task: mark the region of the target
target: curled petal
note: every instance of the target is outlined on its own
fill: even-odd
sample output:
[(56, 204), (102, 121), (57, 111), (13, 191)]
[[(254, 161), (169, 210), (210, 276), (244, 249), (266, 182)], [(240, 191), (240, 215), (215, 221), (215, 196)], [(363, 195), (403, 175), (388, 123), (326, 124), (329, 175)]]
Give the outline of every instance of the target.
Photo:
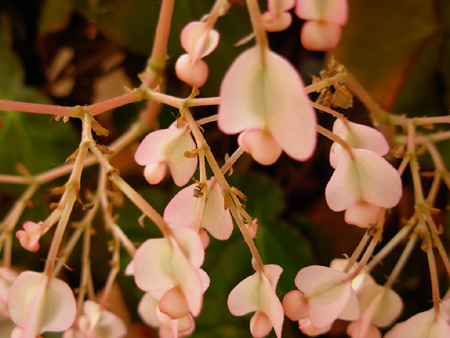
[(153, 163), (146, 166), (145, 165), (144, 172), (144, 176), (147, 181), (151, 184), (157, 184), (161, 182), (165, 175), (167, 166), (165, 163), (157, 162), (158, 163)]
[(341, 27), (332, 23), (325, 22), (321, 21), (308, 21), (303, 24), (301, 31), (300, 39), (302, 44), (305, 49), (312, 51), (329, 51), (337, 47), (341, 36)]
[(238, 142), (239, 146), (246, 152), (252, 155), (255, 161), (261, 164), (266, 165), (270, 165), (276, 162), (276, 160), (281, 156), (282, 150), (280, 146), (270, 133), (264, 132), (260, 130), (256, 129), (247, 130), (239, 135)]
[(287, 317), (294, 321), (297, 321), (304, 318), (308, 317), (309, 311), (309, 306), (302, 292), (298, 290), (294, 290), (287, 293), (283, 299), (283, 303), (282, 303), (284, 311)]
[(146, 324), (152, 327), (160, 327), (161, 323), (156, 313), (156, 308), (159, 303), (150, 293), (145, 293), (138, 305), (137, 311), (139, 315), (144, 322)]
[(220, 92), (221, 101), (218, 114), (218, 126), (225, 134), (235, 134), (248, 129), (256, 129), (270, 133), (284, 151), (292, 158), (302, 161), (307, 159), (312, 155), (316, 142), (316, 133), (315, 129), (316, 119), (314, 111), (305, 92), (303, 83), (297, 72), (287, 61), (271, 51), (266, 51), (264, 55), (264, 63), (261, 56), (261, 52), (258, 46), (247, 50), (237, 57), (226, 74), (222, 82)]
[(42, 226), (30, 221), (26, 221), (23, 225), (24, 230), (20, 230), (16, 232), (16, 236), (19, 240), (23, 248), (24, 248), (32, 252), (36, 252), (39, 248), (39, 240), (43, 232)]
[(159, 308), (161, 312), (168, 315), (172, 319), (178, 319), (187, 316), (190, 312), (189, 306), (187, 302), (186, 298), (181, 290), (176, 287), (174, 287), (167, 291), (162, 298), (159, 304)]
[(198, 88), (202, 87), (205, 83), (208, 77), (209, 72), (208, 65), (203, 60), (199, 60), (195, 63), (192, 63), (190, 56), (187, 54), (182, 54), (178, 59), (175, 65), (176, 74), (179, 79), (193, 87)]
[(329, 207), (334, 211), (340, 211), (345, 209), (355, 203), (364, 201), (385, 208), (390, 208), (396, 205), (399, 201), (402, 194), (401, 181), (399, 174), (386, 160), (374, 152), (362, 149), (354, 149), (351, 156), (348, 152), (344, 153), (326, 188), (326, 197)]
[(270, 13), (274, 18), (283, 12), (291, 10), (295, 5), (295, 0), (268, 0), (268, 8)]
[(373, 204), (365, 202), (357, 202), (348, 207), (345, 213), (345, 219), (346, 223), (356, 225), (360, 227), (365, 228), (370, 227), (370, 225), (376, 224), (380, 215), (382, 208)]
[(318, 328), (314, 326), (309, 318), (307, 318), (299, 320), (299, 329), (305, 334), (309, 336), (317, 336), (326, 333), (330, 330), (332, 325), (331, 324), (322, 328)]
[(348, 14), (348, 5), (347, 0), (325, 0), (321, 1), (313, 0), (298, 0), (295, 12), (299, 18), (306, 20), (326, 21), (327, 22), (342, 26), (347, 22)]
[(272, 329), (272, 324), (268, 316), (261, 312), (256, 312), (251, 319), (250, 324), (250, 330), (254, 338), (260, 338), (264, 337), (268, 335)]

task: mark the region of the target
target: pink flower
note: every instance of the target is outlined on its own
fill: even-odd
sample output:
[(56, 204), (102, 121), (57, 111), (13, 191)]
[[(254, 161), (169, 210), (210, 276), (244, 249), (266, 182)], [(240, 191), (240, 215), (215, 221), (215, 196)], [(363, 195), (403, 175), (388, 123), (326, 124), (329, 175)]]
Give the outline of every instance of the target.
[(36, 252), (39, 248), (39, 240), (42, 234), (44, 233), (45, 229), (44, 227), (31, 221), (26, 221), (23, 225), (24, 230), (20, 230), (16, 232), (16, 236), (19, 240), (23, 248), (24, 248), (32, 252)]
[(316, 51), (327, 51), (335, 48), (340, 40), (341, 32), (341, 28), (347, 21), (347, 17), (348, 9), (347, 0), (326, 0), (322, 1), (312, 0), (298, 0), (295, 12), (300, 19), (309, 20), (302, 26), (301, 39), (302, 44), (306, 49)]
[(173, 231), (174, 237), (150, 239), (143, 243), (136, 253), (134, 260), (134, 267), (135, 281), (139, 288), (147, 292), (156, 292), (162, 289), (166, 290), (159, 301), (159, 310), (173, 319), (178, 319), (184, 317), (190, 313), (194, 316), (198, 316), (202, 306), (203, 294), (209, 283), (209, 279), (205, 272), (200, 269), (204, 259), (204, 250), (198, 233), (192, 229), (186, 228), (181, 228)]
[(281, 267), (277, 265), (264, 265), (264, 273), (258, 272), (240, 282), (230, 293), (228, 299), (228, 307), (231, 313), (236, 316), (241, 316), (251, 312), (256, 312), (252, 318), (250, 324), (250, 329), (253, 337), (263, 337), (270, 333), (272, 326), (278, 338), (280, 338), (284, 319), (283, 308), (275, 292), (275, 289), (280, 275), (282, 271)]
[(353, 149), (351, 154), (347, 151), (343, 153), (341, 158), (326, 188), (326, 199), (329, 206), (333, 211), (341, 211), (346, 209), (356, 203), (361, 203), (359, 207), (364, 206), (364, 202), (385, 208), (390, 208), (396, 205), (399, 201), (402, 194), (401, 180), (397, 171), (383, 158), (379, 155), (371, 151), (363, 149)]
[(234, 134), (243, 132), (238, 139), (238, 144), (260, 164), (269, 165), (274, 163), (279, 157), (283, 149), (291, 157), (302, 162), (307, 159), (313, 154), (316, 142), (316, 119), (314, 111), (304, 90), (303, 82), (294, 68), (284, 59), (269, 50), (263, 52), (262, 57), (260, 48), (256, 46), (245, 51), (234, 61), (223, 80), (220, 91), (221, 102), (218, 113), (218, 126), (225, 134)]
[(262, 14), (262, 18), (265, 30), (271, 32), (281, 31), (287, 28), (291, 25), (292, 21), (292, 16), (288, 11), (292, 9), (295, 5), (295, 0), (268, 0), (268, 11)]
[(308, 316), (312, 325), (316, 328), (320, 329), (328, 327), (338, 318), (345, 320), (356, 320), (359, 316), (359, 307), (357, 297), (351, 286), (352, 281), (349, 278), (349, 274), (331, 268), (320, 266), (311, 266), (301, 269), (295, 279), (295, 284), (302, 293), (294, 292), (288, 293), (283, 301), (285, 311), (292, 320), (302, 320), (302, 324), (308, 324), (304, 321)]
[[(209, 231), (212, 236), (220, 240), (225, 240), (230, 237), (233, 229), (233, 222), (229, 210), (224, 208), (224, 199), (220, 187), (213, 177), (208, 183), (205, 190), (207, 194), (207, 200), (205, 204), (201, 221), (200, 226)], [(175, 229), (180, 228), (192, 228), (197, 206), (199, 202), (199, 198), (193, 196), (194, 190), (197, 184), (193, 184), (181, 190), (170, 202), (167, 206), (164, 212), (164, 218), (171, 228)]]
[(192, 178), (197, 166), (197, 158), (190, 158), (185, 156), (186, 151), (192, 151), (196, 146), (190, 134), (190, 131), (187, 125), (178, 129), (175, 122), (167, 129), (162, 129), (149, 133), (140, 144), (135, 154), (135, 159), (138, 164), (145, 166), (144, 175), (147, 180), (150, 184), (157, 184), (164, 178), (167, 166), (169, 167), (174, 181), (178, 186), (183, 186)]
[(21, 328), (23, 338), (33, 338), (42, 333), (47, 331), (54, 332), (59, 332), (67, 330), (72, 325), (75, 318), (76, 310), (76, 305), (72, 290), (65, 282), (55, 278), (49, 278), (46, 274), (29, 271), (24, 271), (19, 276), (11, 287), (9, 292), (8, 305), (10, 315), (15, 324)]
[(206, 82), (208, 75), (208, 67), (206, 63), (200, 59), (209, 54), (217, 47), (219, 40), (219, 34), (216, 30), (210, 29), (206, 29), (206, 22), (191, 22), (182, 30), (181, 37), (181, 43), (187, 54), (183, 54), (177, 61), (175, 65), (175, 70), (178, 77), (180, 79), (193, 87), (199, 88)]

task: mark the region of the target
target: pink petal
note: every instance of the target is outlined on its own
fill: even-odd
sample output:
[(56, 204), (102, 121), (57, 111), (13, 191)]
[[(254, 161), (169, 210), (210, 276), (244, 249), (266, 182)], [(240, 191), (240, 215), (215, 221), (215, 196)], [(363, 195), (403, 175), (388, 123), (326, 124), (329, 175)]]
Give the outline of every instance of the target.
[(330, 330), (332, 325), (331, 324), (323, 328), (317, 328), (313, 326), (309, 318), (307, 318), (299, 320), (299, 329), (305, 334), (309, 336), (317, 336), (326, 333)]
[[(188, 158), (184, 156), (186, 151), (192, 151), (196, 146), (190, 134), (188, 126), (177, 128), (173, 125), (168, 129), (164, 129), (152, 132), (146, 136), (139, 146), (135, 154), (135, 159), (138, 164), (146, 166), (153, 164), (166, 163), (169, 167), (175, 183), (179, 186), (186, 184), (190, 179), (195, 171), (197, 166), (197, 158)], [(154, 168), (150, 172), (156, 171), (157, 174), (150, 176), (161, 178), (162, 167)]]
[(198, 88), (202, 87), (205, 83), (208, 77), (209, 73), (208, 65), (203, 60), (199, 60), (193, 64), (191, 57), (187, 54), (182, 54), (178, 59), (175, 65), (175, 69), (177, 77), (184, 82), (193, 87)]
[(146, 324), (152, 327), (159, 327), (161, 323), (156, 314), (156, 307), (159, 302), (155, 299), (148, 293), (145, 293), (138, 305), (137, 311), (139, 315), (144, 322)]
[(183, 228), (181, 229), (177, 229), (173, 231), (173, 234), (179, 247), (182, 251), (184, 255), (194, 267), (199, 268), (203, 264), (204, 258), (205, 253), (202, 245), (201, 240), (197, 232), (192, 229), (188, 228)]
[(365, 201), (384, 208), (390, 208), (396, 205), (399, 201), (402, 194), (402, 188), (400, 176), (396, 170), (383, 158), (374, 152), (362, 149), (353, 149), (353, 159), (347, 152), (343, 154), (342, 158), (330, 180), (326, 188), (326, 197), (329, 208), (335, 211), (340, 211), (345, 209), (357, 202)]
[(185, 297), (182, 291), (176, 287), (173, 287), (165, 293), (159, 303), (159, 308), (161, 312), (168, 315), (172, 319), (178, 319), (187, 316), (190, 312), (189, 306)]
[[(212, 236), (220, 240), (225, 240), (230, 237), (233, 229), (233, 224), (229, 210), (224, 208), (224, 199), (220, 187), (215, 179), (208, 180), (208, 196), (206, 201), (200, 226), (209, 231)], [(188, 227), (186, 228), (192, 228), (197, 206), (199, 199), (193, 196), (194, 189), (196, 185), (194, 184), (181, 190), (168, 204), (164, 212), (164, 218), (172, 229)]]
[(212, 29), (208, 31), (205, 31), (205, 22), (191, 22), (182, 29), (181, 36), (181, 42), (182, 46), (185, 50), (191, 57), (191, 58), (195, 58), (195, 63), (199, 59), (209, 54), (217, 47), (219, 40), (219, 34), (216, 30)]
[(450, 327), (448, 323), (439, 316), (437, 318), (434, 310), (432, 309), (415, 315), (404, 322), (396, 325), (384, 336), (387, 338), (421, 338), (425, 337), (442, 338), (446, 338), (450, 337)]
[(352, 338), (381, 338), (382, 336), (380, 330), (373, 325), (370, 324), (366, 326), (361, 320), (359, 320), (349, 324), (347, 328), (347, 334)]
[(331, 23), (320, 21), (308, 21), (303, 24), (301, 31), (300, 38), (302, 44), (305, 49), (312, 51), (329, 51), (337, 47), (341, 36), (341, 30), (340, 26)]
[[(343, 139), (353, 148), (370, 150), (382, 156), (386, 155), (389, 151), (389, 146), (383, 134), (373, 128), (364, 125), (348, 122), (348, 127), (338, 118), (333, 125), (333, 133), (339, 136)], [(330, 152), (330, 163), (335, 169), (344, 151), (340, 144), (334, 143)]]
[(282, 305), (285, 313), (287, 317), (294, 321), (297, 321), (304, 318), (308, 317), (309, 313), (309, 306), (302, 292), (298, 290), (294, 290), (289, 292), (284, 296)]
[(227, 134), (234, 134), (249, 129), (259, 129), (263, 132), (270, 132), (276, 141), (287, 154), (297, 160), (305, 160), (311, 156), (316, 144), (316, 133), (315, 129), (316, 119), (314, 111), (304, 90), (304, 85), (297, 72), (287, 61), (269, 50), (265, 54), (265, 63), (262, 64), (260, 50), (257, 46), (243, 52), (233, 63), (223, 79), (220, 91), (221, 101), (218, 114), (218, 124), (220, 129)]
[(160, 183), (163, 179), (166, 173), (166, 170), (167, 166), (165, 163), (157, 162), (158, 163), (153, 163), (146, 166), (145, 165), (144, 172), (144, 176), (148, 183), (152, 184), (156, 184)]
[(360, 308), (358, 298), (355, 292), (351, 292), (347, 304), (339, 315), (338, 318), (342, 320), (351, 321), (357, 320), (360, 316)]
[(264, 27), (265, 30), (269, 32), (277, 32), (282, 31), (286, 29), (291, 25), (292, 21), (292, 15), (288, 12), (283, 12), (274, 18), (272, 16), (270, 12), (266, 12), (262, 14), (262, 18)]
[(46, 331), (57, 332), (67, 330), (72, 324), (74, 320), (76, 312), (76, 306), (74, 297), (72, 291), (68, 285), (64, 282), (55, 278), (48, 280), (44, 274), (30, 271), (24, 271), (19, 276), (11, 287), (9, 293), (8, 305), (11, 318), (17, 325), (24, 328), (24, 336), (34, 337), (39, 334)]
[(347, 22), (348, 12), (348, 7), (347, 0), (325, 0), (321, 1), (313, 0), (298, 0), (295, 12), (299, 18), (306, 20), (311, 20), (324, 21), (332, 23), (337, 25), (342, 26)]
[(272, 329), (272, 324), (269, 318), (264, 313), (260, 312), (256, 312), (251, 319), (250, 324), (250, 330), (254, 338), (260, 338), (264, 337), (268, 335)]
[(348, 303), (353, 291), (351, 287), (351, 281), (347, 281), (349, 276), (348, 274), (331, 268), (320, 266), (310, 266), (300, 270), (296, 277), (295, 282), (296, 286), (302, 291), (309, 304), (309, 317), (313, 325), (318, 328), (323, 328), (331, 324), (342, 312)]
[(371, 225), (376, 224), (380, 215), (382, 208), (373, 204), (365, 202), (357, 202), (348, 207), (345, 213), (345, 219), (346, 223), (356, 225), (363, 228), (367, 228)]
[(270, 165), (276, 162), (280, 156), (282, 152), (282, 150), (280, 146), (270, 133), (264, 132), (260, 130), (256, 129), (249, 129), (240, 134), (238, 138), (238, 143), (241, 148), (246, 152), (252, 155), (253, 159), (259, 163), (263, 165)]

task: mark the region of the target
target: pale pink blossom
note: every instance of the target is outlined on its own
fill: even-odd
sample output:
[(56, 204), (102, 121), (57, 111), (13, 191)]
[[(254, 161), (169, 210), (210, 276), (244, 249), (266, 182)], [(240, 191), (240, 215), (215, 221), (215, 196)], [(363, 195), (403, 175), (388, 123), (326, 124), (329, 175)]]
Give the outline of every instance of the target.
[(20, 230), (16, 232), (16, 236), (19, 240), (22, 247), (32, 252), (36, 252), (39, 248), (39, 240), (42, 234), (44, 233), (45, 229), (44, 227), (31, 221), (26, 221), (23, 225), (24, 230)]
[[(233, 230), (233, 222), (229, 210), (225, 209), (224, 198), (220, 187), (214, 177), (207, 182), (207, 187), (202, 188), (207, 192), (207, 198), (200, 223), (200, 227), (206, 229), (215, 238), (221, 240), (225, 240), (229, 238)], [(196, 212), (200, 199), (194, 196), (194, 190), (197, 184), (193, 184), (181, 190), (168, 204), (164, 212), (164, 218), (170, 227), (174, 229), (181, 228), (192, 228)]]
[[(299, 310), (301, 314), (297, 316), (291, 316), (295, 319), (304, 319), (305, 313), (307, 313), (312, 325), (316, 328), (320, 329), (330, 326), (336, 319), (351, 320), (355, 320), (359, 318), (359, 307), (357, 297), (351, 285), (352, 281), (349, 274), (331, 268), (320, 266), (312, 266), (301, 269), (294, 280), (297, 287), (303, 295), (301, 298), (296, 292), (295, 297), (299, 299)], [(293, 295), (290, 293), (285, 296), (291, 298), (285, 301), (291, 307), (288, 311), (295, 311)], [(306, 310), (306, 303), (308, 308)]]
[(326, 199), (329, 206), (333, 211), (341, 211), (346, 209), (355, 203), (367, 202), (380, 207), (386, 208), (390, 208), (396, 205), (399, 201), (402, 194), (401, 180), (398, 173), (384, 158), (372, 151), (361, 149), (353, 149), (351, 154), (347, 151), (343, 153), (341, 158), (326, 188)]
[(198, 316), (202, 306), (203, 294), (209, 283), (209, 279), (205, 272), (200, 269), (204, 259), (204, 250), (201, 241), (197, 232), (189, 228), (173, 229), (173, 237), (149, 239), (140, 246), (135, 255), (134, 262), (134, 268), (135, 280), (138, 287), (147, 292), (154, 292), (163, 288), (167, 290), (159, 301), (159, 309), (173, 319), (179, 319), (190, 313), (194, 316)]
[(178, 129), (175, 122), (167, 129), (162, 129), (149, 133), (140, 144), (135, 154), (135, 161), (140, 165), (145, 166), (144, 175), (147, 180), (150, 184), (158, 184), (164, 177), (168, 165), (174, 181), (178, 186), (183, 186), (192, 178), (197, 166), (197, 157), (193, 158), (184, 156), (186, 152), (194, 150), (196, 146), (193, 140), (187, 125)]
[[(363, 149), (370, 150), (381, 156), (386, 155), (389, 151), (389, 146), (383, 134), (377, 130), (368, 126), (363, 125), (347, 121), (345, 124), (340, 119), (336, 119), (332, 132), (347, 142), (350, 147), (356, 149)], [(345, 151), (340, 144), (335, 142), (331, 147), (330, 154), (330, 163), (333, 168), (336, 168)]]
[(238, 144), (258, 162), (265, 165), (273, 164), (278, 158), (282, 150), (295, 159), (301, 161), (307, 160), (313, 153), (316, 142), (316, 133), (315, 129), (316, 121), (315, 113), (305, 92), (303, 83), (297, 72), (286, 60), (269, 50), (262, 52), (260, 48), (256, 46), (245, 51), (237, 57), (226, 74), (222, 82), (220, 92), (221, 101), (218, 113), (218, 126), (225, 134), (234, 134), (243, 132), (238, 139)]
[(20, 274), (9, 290), (8, 307), (11, 318), (17, 326), (21, 327), (22, 338), (33, 338), (44, 332), (59, 332), (67, 330), (73, 323), (76, 313), (76, 308), (75, 299), (72, 291), (66, 283), (56, 278), (49, 278), (46, 274), (29, 271), (26, 271)]
[(207, 65), (201, 58), (209, 54), (217, 47), (219, 40), (219, 33), (213, 29), (206, 29), (206, 22), (191, 22), (181, 31), (181, 43), (187, 54), (183, 54), (177, 61), (175, 65), (175, 70), (178, 78), (190, 85), (197, 88), (201, 87), (206, 81), (209, 73)]
[(268, 11), (262, 14), (263, 25), (265, 30), (271, 32), (275, 32), (284, 30), (290, 26), (292, 22), (292, 15), (288, 11), (292, 9), (295, 5), (295, 0), (268, 0)]
[(230, 293), (228, 299), (228, 307), (231, 313), (236, 316), (242, 316), (248, 313), (255, 312), (250, 323), (250, 329), (253, 337), (263, 337), (270, 333), (272, 326), (278, 338), (280, 338), (284, 319), (283, 308), (275, 292), (279, 277), (282, 271), (281, 267), (277, 265), (264, 265), (264, 273), (258, 272), (240, 282)]
[(298, 0), (296, 5), (295, 12), (298, 17), (308, 21), (302, 26), (301, 39), (302, 45), (307, 49), (317, 51), (327, 51), (335, 48), (340, 40), (341, 32), (341, 27), (347, 22), (348, 14), (348, 7), (347, 0), (325, 0), (321, 1), (313, 0)]

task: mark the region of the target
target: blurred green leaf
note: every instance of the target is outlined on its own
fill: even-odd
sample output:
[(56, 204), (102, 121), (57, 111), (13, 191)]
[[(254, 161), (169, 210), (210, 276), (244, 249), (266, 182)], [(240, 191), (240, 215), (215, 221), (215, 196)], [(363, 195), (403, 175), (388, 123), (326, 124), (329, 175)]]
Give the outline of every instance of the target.
[(45, 35), (57, 32), (67, 27), (69, 23), (72, 14), (74, 10), (74, 4), (72, 0), (45, 0), (42, 7), (41, 12), (39, 24), (39, 32), (41, 35)]

